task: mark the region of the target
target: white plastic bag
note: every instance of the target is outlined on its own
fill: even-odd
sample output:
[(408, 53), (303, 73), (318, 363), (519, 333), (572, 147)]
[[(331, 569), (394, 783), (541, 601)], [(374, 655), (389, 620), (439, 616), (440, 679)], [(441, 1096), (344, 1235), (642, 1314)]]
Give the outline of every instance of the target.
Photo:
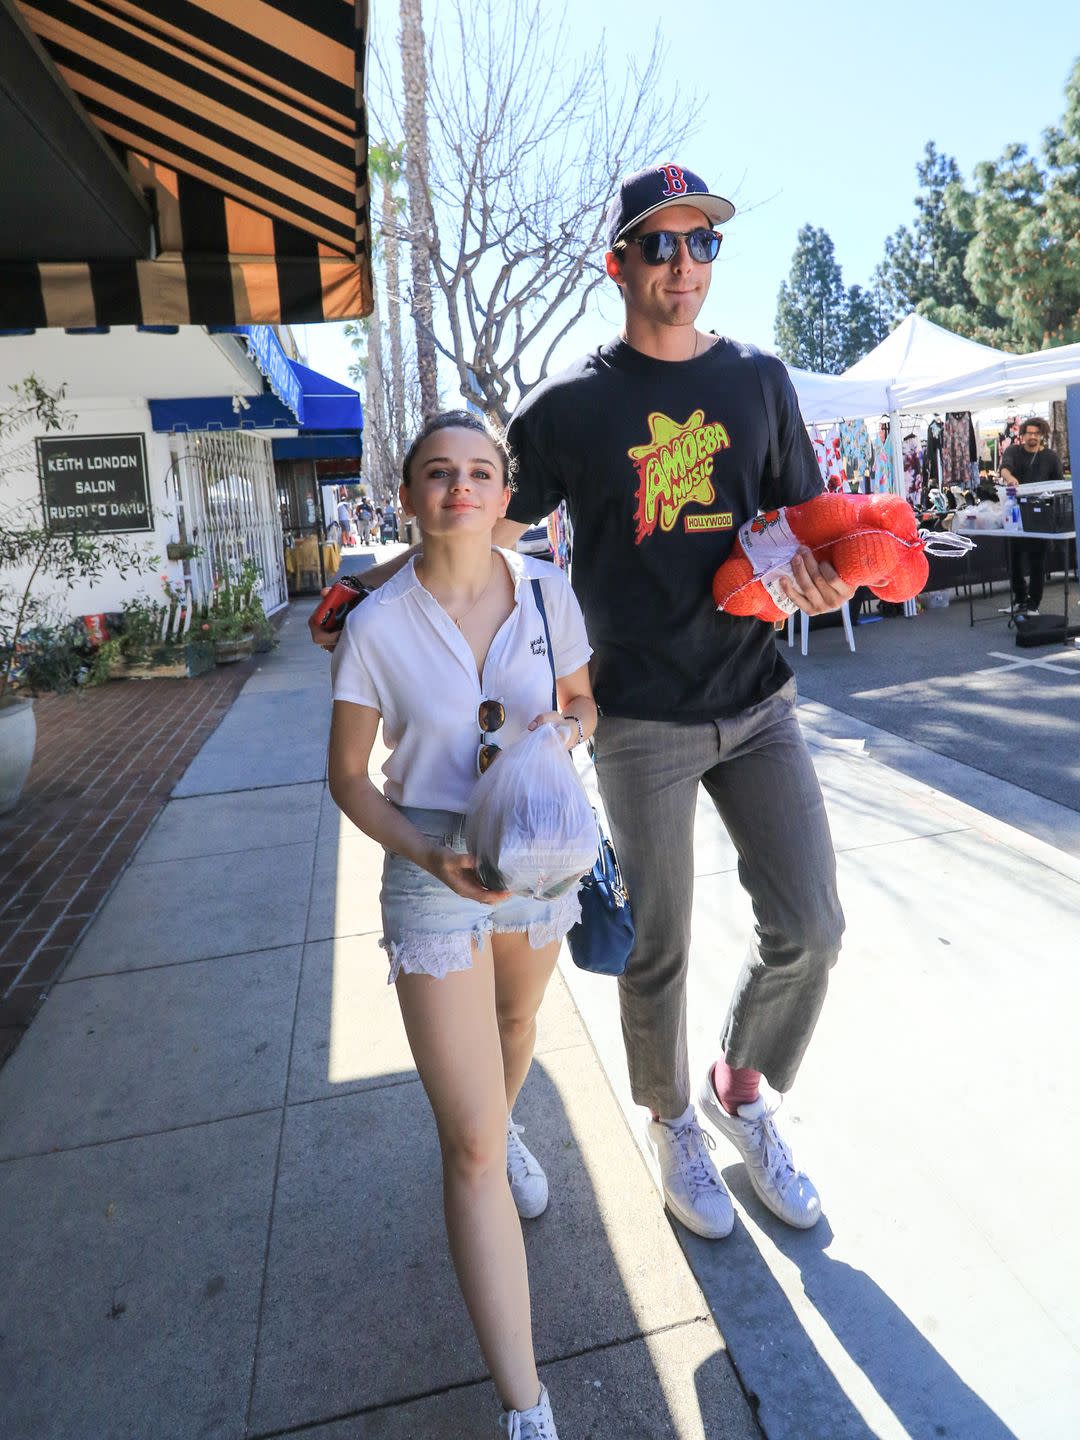
[(596, 821), (580, 779), (555, 727), (545, 723), (501, 752), (476, 785), (467, 811), (465, 834), (469, 853), (474, 857), (481, 882), (488, 888), (539, 899), (554, 899), (579, 882), (595, 863), (598, 845)]
[(1003, 505), (999, 502), (983, 501), (974, 507), (973, 511), (969, 509), (965, 515), (965, 524), (973, 528), (984, 529), (1003, 529)]

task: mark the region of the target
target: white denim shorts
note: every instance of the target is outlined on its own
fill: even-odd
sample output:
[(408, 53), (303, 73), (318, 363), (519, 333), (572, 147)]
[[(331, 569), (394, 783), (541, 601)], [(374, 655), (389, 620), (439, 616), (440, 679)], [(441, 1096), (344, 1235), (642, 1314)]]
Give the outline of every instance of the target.
[[(580, 902), (575, 888), (551, 902), (516, 896), (492, 906), (462, 897), (422, 868), (398, 854), (386, 851), (380, 897), (384, 934), (380, 944), (390, 955), (389, 983), (394, 983), (400, 973), (424, 973), (438, 978), (471, 967), (473, 951), (491, 933), (527, 933), (530, 946), (537, 949), (562, 938), (580, 918)], [(455, 812), (398, 806), (399, 812), (429, 838), (438, 841), (460, 853), (466, 852), (464, 833), (465, 817)]]

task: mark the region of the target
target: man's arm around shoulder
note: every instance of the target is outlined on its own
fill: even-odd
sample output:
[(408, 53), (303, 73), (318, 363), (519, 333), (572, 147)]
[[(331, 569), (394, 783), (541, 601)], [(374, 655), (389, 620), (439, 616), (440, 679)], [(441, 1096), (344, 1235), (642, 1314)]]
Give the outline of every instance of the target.
[[(415, 554), (420, 553), (420, 546), (416, 545), (363, 572), (359, 577), (366, 589), (374, 590), (389, 580), (403, 568)], [(494, 544), (503, 548), (512, 550), (528, 526), (506, 519), (498, 522), (493, 533)], [(315, 609), (307, 621), (312, 642), (331, 653), (338, 643), (340, 632), (327, 632), (314, 624)], [(327, 592), (325, 588), (321, 593), (323, 597)]]
[[(405, 566), (413, 555), (418, 554), (421, 547), (414, 545), (403, 552), (388, 559), (380, 564), (362, 572), (358, 577), (366, 589), (373, 590), (387, 582)], [(333, 651), (338, 642), (341, 631), (329, 632), (314, 624), (314, 617), (319, 606), (315, 607), (307, 621), (312, 642), (329, 652)], [(321, 590), (321, 596), (328, 594), (328, 587)]]

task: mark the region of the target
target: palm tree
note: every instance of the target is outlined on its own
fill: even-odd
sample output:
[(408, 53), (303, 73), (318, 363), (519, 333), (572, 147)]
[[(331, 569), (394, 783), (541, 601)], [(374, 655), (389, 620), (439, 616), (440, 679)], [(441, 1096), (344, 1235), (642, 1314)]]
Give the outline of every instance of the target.
[(400, 42), (404, 96), (403, 116), (405, 167), (408, 194), (412, 291), (412, 312), (416, 329), (416, 345), (422, 415), (425, 419), (438, 410), (436, 351), (433, 322), (431, 246), (435, 239), (434, 223), (429, 191), (429, 154), (425, 100), (427, 80), (421, 0), (400, 0), (401, 33)]
[(401, 233), (400, 223), (402, 204), (395, 190), (402, 178), (404, 144), (382, 141), (370, 147), (369, 170), (381, 183), (381, 234), (385, 275), (385, 291), (389, 337), (389, 372), (385, 379), (389, 403), (388, 436), (395, 469), (400, 466), (405, 450), (405, 383), (401, 318), (400, 249)]

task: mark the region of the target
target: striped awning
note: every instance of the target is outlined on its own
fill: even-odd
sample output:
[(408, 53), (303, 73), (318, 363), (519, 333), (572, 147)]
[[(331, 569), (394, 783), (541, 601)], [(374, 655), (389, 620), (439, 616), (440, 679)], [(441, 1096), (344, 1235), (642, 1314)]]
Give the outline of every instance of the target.
[(46, 326), (305, 323), (360, 317), (372, 310), (366, 161), (367, 137), (363, 98), (368, 0), (157, 0), (151, 5), (122, 0), (18, 0), (23, 17), (93, 123), (116, 147), (137, 187), (150, 198), (155, 218), (156, 254), (143, 258), (0, 264), (0, 314), (5, 325)]

